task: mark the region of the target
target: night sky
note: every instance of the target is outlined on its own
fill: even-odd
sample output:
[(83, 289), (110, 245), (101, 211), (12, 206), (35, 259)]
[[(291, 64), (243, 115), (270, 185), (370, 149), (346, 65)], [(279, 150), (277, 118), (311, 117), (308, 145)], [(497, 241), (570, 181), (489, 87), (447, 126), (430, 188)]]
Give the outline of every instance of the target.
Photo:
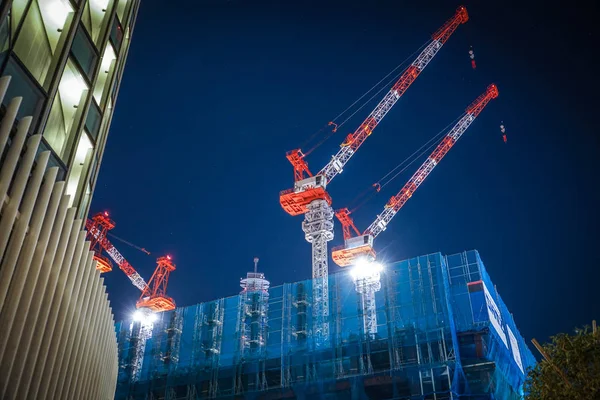
[[(144, 278), (150, 279), (158, 255), (171, 254), (178, 265), (169, 282), (169, 292), (180, 307), (239, 293), (239, 278), (252, 268), (253, 256), (260, 257), (259, 268), (274, 285), (310, 278), (310, 248), (301, 229), (302, 217), (291, 217), (278, 206), (278, 191), (292, 187), (293, 174), (284, 152), (298, 147), (428, 40), (459, 4), (447, 1), (190, 1), (171, 6), (160, 0), (142, 0), (91, 211), (109, 210), (117, 225), (113, 233), (153, 252), (150, 257), (118, 241), (114, 242)], [(593, 58), (597, 56), (598, 28), (594, 28), (592, 6), (553, 8), (552, 2), (523, 4), (494, 1), (466, 1), (471, 19), (462, 25), (396, 105), (329, 188), (336, 208), (344, 207), (453, 120), (493, 81), (501, 91), (375, 242), (382, 260), (394, 261), (439, 251), (447, 255), (476, 248), (526, 340), (541, 339), (600, 318), (600, 303), (597, 294), (600, 277), (598, 159), (600, 144), (597, 119), (599, 84)], [(105, 277), (116, 319), (128, 318), (140, 292), (116, 269)], [(391, 196), (399, 190), (424, 159), (420, 159), (353, 214), (357, 225), (364, 230)], [(375, 99), (306, 159), (315, 173), (322, 168), (345, 137), (359, 125), (379, 99)], [(469, 45), (474, 48), (478, 69), (470, 68)], [(336, 220), (336, 236), (330, 246), (342, 243), (341, 227)], [(504, 121), (509, 143), (502, 142), (499, 121)], [(330, 262), (330, 273), (340, 269)]]

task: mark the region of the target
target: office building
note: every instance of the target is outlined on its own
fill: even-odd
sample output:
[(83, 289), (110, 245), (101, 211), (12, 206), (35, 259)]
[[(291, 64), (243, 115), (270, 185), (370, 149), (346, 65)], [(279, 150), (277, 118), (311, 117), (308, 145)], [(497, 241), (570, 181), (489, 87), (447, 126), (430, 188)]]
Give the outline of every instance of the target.
[(0, 399), (81, 398), (90, 399), (113, 398), (117, 371), (117, 346), (112, 312), (106, 291), (86, 242), (84, 227), (113, 112), (140, 0), (8, 0), (0, 8)]

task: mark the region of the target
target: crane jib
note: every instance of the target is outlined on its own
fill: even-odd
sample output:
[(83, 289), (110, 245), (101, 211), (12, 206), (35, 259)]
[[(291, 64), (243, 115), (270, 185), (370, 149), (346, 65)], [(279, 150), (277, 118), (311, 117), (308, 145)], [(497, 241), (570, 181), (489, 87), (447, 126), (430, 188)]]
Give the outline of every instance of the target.
[(460, 119), (444, 137), (425, 161), (413, 175), (396, 196), (392, 197), (386, 205), (384, 210), (366, 230), (362, 235), (371, 235), (374, 239), (379, 234), (385, 230), (387, 226), (396, 214), (404, 205), (412, 195), (470, 126), (479, 114), (491, 100), (498, 96), (498, 88), (493, 84), (487, 87), (486, 93), (481, 95), (467, 108), (466, 113)]
[(331, 160), (319, 173), (327, 178), (329, 184), (333, 178), (343, 171), (344, 167), (357, 150), (372, 132), (372, 131), (392, 108), (416, 79), (420, 73), (430, 62), (443, 46), (442, 42), (438, 40), (432, 40), (429, 44), (419, 55), (411, 65), (402, 75), (393, 87), (383, 98), (365, 120), (354, 133), (350, 135), (352, 139), (351, 143), (345, 143)]

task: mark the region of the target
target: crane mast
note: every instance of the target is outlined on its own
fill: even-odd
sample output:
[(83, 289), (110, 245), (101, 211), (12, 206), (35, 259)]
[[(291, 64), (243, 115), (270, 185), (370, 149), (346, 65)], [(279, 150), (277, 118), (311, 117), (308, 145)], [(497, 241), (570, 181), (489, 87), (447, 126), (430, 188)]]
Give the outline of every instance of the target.
[(459, 25), (468, 21), (468, 15), (465, 7), (461, 6), (451, 18), (432, 36), (432, 40), (407, 69), (355, 132), (347, 136), (339, 151), (318, 174), (312, 175), (301, 149), (289, 151), (286, 156), (294, 168), (294, 188), (280, 192), (280, 203), (283, 209), (291, 215), (306, 215), (302, 225), (306, 241), (312, 244), (313, 312), (313, 336), (315, 347), (323, 347), (329, 339), (329, 326), (327, 322), (329, 313), (328, 290), (328, 242), (334, 239), (333, 222), (334, 213), (331, 207), (332, 200), (326, 189), (326, 185), (341, 172), (346, 164), (374, 129), (438, 52)]
[(444, 137), (435, 149), (399, 192), (389, 200), (384, 209), (364, 232), (363, 234), (352, 238), (350, 227), (359, 232), (352, 220), (348, 208), (340, 210), (336, 214), (343, 226), (345, 245), (333, 249), (332, 256), (335, 263), (343, 267), (350, 265), (360, 256), (375, 259), (375, 252), (373, 248), (373, 241), (380, 233), (384, 231), (392, 219), (458, 140), (490, 101), (498, 96), (498, 90), (496, 85), (492, 84), (487, 87), (486, 92), (479, 96), (466, 110), (465, 114)]

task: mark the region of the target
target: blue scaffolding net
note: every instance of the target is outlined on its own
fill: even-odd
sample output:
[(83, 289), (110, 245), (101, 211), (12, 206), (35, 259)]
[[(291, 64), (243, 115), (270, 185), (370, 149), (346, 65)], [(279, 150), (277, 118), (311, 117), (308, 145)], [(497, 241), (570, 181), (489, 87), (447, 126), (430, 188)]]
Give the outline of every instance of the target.
[[(121, 322), (116, 325), (119, 345), (119, 372), (116, 399), (302, 399), (520, 399), (526, 372), (535, 362), (512, 317), (491, 281), (476, 250), (448, 256), (437, 253), (418, 257), (388, 265), (381, 274), (381, 287), (374, 295), (374, 307), (369, 310), (363, 294), (357, 293), (353, 278), (345, 271), (329, 275), (329, 339), (326, 348), (313, 343), (312, 280), (285, 284), (268, 289), (268, 293), (255, 291), (162, 313), (150, 326), (137, 322)], [(377, 328), (367, 331), (366, 317)]]

